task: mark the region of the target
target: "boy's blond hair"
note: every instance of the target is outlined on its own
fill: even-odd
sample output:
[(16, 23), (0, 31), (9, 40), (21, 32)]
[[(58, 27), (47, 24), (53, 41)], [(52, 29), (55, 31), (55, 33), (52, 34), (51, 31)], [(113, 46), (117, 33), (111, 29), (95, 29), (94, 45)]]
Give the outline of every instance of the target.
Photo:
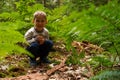
[(33, 15), (34, 19), (39, 16), (41, 15), (45, 17), (46, 20), (48, 18), (45, 16), (47, 16), (45, 12), (43, 11), (36, 11)]

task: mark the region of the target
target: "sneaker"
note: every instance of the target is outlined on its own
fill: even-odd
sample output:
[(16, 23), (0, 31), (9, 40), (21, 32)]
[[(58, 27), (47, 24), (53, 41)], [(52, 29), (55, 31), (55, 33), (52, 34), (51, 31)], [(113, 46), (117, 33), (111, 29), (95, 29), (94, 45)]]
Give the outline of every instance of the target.
[(37, 62), (35, 60), (31, 60), (30, 58), (30, 66), (33, 67), (37, 66)]
[(52, 62), (48, 59), (46, 58), (42, 58), (44, 59), (41, 59), (41, 63), (46, 63), (50, 64)]

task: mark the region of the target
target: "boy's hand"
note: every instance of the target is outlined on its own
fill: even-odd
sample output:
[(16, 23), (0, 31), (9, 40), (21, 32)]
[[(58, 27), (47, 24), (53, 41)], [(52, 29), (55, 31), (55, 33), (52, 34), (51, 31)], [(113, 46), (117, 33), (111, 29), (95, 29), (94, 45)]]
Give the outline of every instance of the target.
[(43, 44), (45, 42), (45, 38), (42, 36), (38, 35), (37, 37), (36, 35), (36, 40), (40, 43), (38, 44)]

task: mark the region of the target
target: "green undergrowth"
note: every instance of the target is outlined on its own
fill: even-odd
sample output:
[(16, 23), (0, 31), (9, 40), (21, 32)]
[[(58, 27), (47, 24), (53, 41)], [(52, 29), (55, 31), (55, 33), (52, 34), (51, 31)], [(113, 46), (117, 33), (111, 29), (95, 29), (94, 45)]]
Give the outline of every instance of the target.
[[(73, 54), (68, 58), (67, 63), (68, 64), (77, 64), (81, 65), (84, 64), (80, 62), (80, 59), (82, 59), (85, 57), (84, 52), (82, 54), (78, 55), (72, 48), (72, 47), (71, 43), (76, 40), (80, 42), (85, 41), (92, 43), (99, 46), (100, 47), (104, 48), (105, 52), (101, 53), (101, 55), (94, 53), (96, 55), (92, 57), (92, 59), (87, 63), (91, 65), (93, 70), (94, 70), (99, 67), (100, 69), (101, 65), (102, 67), (103, 68), (98, 70), (98, 72), (108, 68), (112, 69), (114, 65), (118, 65), (120, 61), (120, 43), (120, 13), (119, 15), (120, 10), (120, 6), (119, 0), (116, 0), (108, 1), (108, 3), (104, 5), (97, 6), (93, 5), (95, 4), (89, 3), (89, 8), (80, 10), (80, 12), (78, 8), (74, 9), (69, 8), (69, 5), (63, 5), (59, 7), (49, 10), (42, 5), (40, 4), (35, 4), (31, 6), (27, 4), (30, 3), (26, 1), (24, 2), (21, 1), (16, 3), (16, 5), (18, 12), (12, 11), (11, 13), (5, 12), (1, 13), (0, 16), (0, 57), (1, 61), (3, 56), (4, 57), (9, 54), (15, 53), (19, 54), (23, 53), (25, 54), (29, 54), (24, 48), (19, 46), (17, 43), (27, 43), (24, 39), (24, 35), (27, 30), (31, 27), (33, 26), (32, 22), (32, 14), (37, 10), (42, 10), (46, 12), (47, 14), (48, 23), (46, 27), (47, 27), (50, 32), (51, 39), (55, 42), (60, 41), (62, 41), (68, 51), (71, 51), (75, 54)], [(21, 5), (19, 4), (24, 3)]]
[(104, 71), (100, 73), (96, 76), (91, 78), (90, 80), (119, 80), (120, 78), (120, 71), (116, 70), (107, 71), (109, 70), (105, 71)]
[(19, 22), (13, 22), (15, 23), (11, 22), (1, 22), (0, 25), (1, 26), (0, 29), (0, 35), (1, 33), (0, 40), (0, 46), (1, 44), (0, 48), (0, 52), (1, 54), (0, 55), (3, 56), (8, 55), (12, 53), (20, 53), (18, 54), (24, 53), (29, 54), (24, 48), (19, 46), (17, 43), (21, 42), (22, 43), (26, 43), (24, 39), (24, 35), (23, 35), (19, 32), (18, 32), (17, 28), (18, 30), (18, 26), (20, 29), (19, 25), (20, 27), (22, 23), (23, 27), (25, 23), (23, 22), (17, 21)]

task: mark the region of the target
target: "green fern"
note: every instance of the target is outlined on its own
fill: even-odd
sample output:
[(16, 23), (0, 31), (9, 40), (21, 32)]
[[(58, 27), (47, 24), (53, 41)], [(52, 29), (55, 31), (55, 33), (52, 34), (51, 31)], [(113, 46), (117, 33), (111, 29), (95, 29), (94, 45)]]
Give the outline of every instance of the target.
[(120, 71), (119, 70), (115, 70), (113, 71), (104, 71), (97, 75), (89, 79), (92, 80), (120, 80)]

